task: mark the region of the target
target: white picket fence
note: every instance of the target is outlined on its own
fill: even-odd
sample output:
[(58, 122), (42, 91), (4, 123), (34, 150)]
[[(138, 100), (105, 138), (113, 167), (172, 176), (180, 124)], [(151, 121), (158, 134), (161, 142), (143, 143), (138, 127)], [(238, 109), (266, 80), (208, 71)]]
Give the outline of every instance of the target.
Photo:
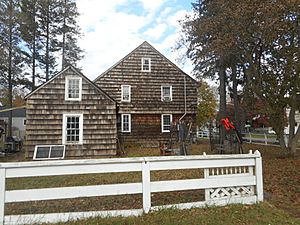
[[(254, 155), (251, 150), (249, 154), (235, 155), (212, 155), (190, 156), (175, 156), (132, 158), (76, 160), (48, 161), (38, 162), (0, 163), (0, 224), (23, 224), (52, 223), (98, 216), (102, 217), (111, 216), (136, 216), (147, 213), (151, 210), (157, 210), (162, 208), (175, 207), (180, 208), (203, 207), (213, 205), (223, 205), (236, 203), (249, 204), (253, 204), (263, 200), (263, 192), (262, 159), (259, 151), (255, 151)], [(16, 215), (4, 215), (5, 203), (11, 203), (86, 197), (120, 195), (127, 195), (130, 194), (142, 194), (143, 202), (143, 209), (99, 211), (59, 213)], [(6, 178), (15, 178), (45, 176), (84, 174), (109, 173), (124, 172), (135, 172), (142, 172), (142, 181), (138, 183), (111, 184), (88, 186), (64, 187), (34, 189), (14, 190), (5, 190)], [(151, 193), (188, 190), (193, 190), (196, 189), (205, 189), (205, 201), (161, 206), (151, 206)], [(151, 181), (150, 172), (162, 170), (177, 170), (180, 169), (204, 169), (204, 177), (197, 179), (172, 180), (162, 181)]]
[(250, 143), (260, 144), (269, 145), (279, 145), (279, 143), (275, 135), (271, 134), (267, 134), (265, 133), (261, 134), (255, 133), (244, 133), (243, 135), (242, 133), (243, 139), (243, 141)]
[[(248, 132), (250, 133), (242, 133), (242, 137), (244, 142), (255, 144), (268, 145), (274, 145), (279, 146), (279, 142), (274, 134), (258, 133), (252, 133)], [(198, 131), (197, 134), (197, 138), (209, 139), (209, 132), (207, 131)], [(289, 135), (285, 135), (285, 139), (287, 140), (288, 136)], [(215, 133), (212, 134), (215, 135)]]

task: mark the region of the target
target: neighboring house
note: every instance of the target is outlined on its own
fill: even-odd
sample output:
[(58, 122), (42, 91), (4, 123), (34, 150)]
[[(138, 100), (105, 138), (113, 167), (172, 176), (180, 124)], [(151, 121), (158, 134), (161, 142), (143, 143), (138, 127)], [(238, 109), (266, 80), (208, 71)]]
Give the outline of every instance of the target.
[[(84, 156), (111, 155), (116, 154), (117, 143), (116, 110), (116, 102), (96, 85), (81, 73), (73, 67), (69, 66), (25, 97), (27, 110), (26, 115), (27, 120), (26, 129), (26, 140), (25, 145), (27, 157), (43, 159), (50, 158), (51, 156), (60, 158), (64, 157), (58, 152), (61, 148), (65, 149), (65, 157)], [(37, 151), (33, 150), (40, 149)]]
[[(26, 126), (26, 111), (25, 107), (23, 108), (17, 108), (12, 110), (12, 135), (20, 137), (22, 139), (24, 139)], [(7, 125), (9, 116), (9, 114), (11, 112), (7, 111), (1, 112), (1, 110), (5, 110), (5, 108), (4, 107), (0, 107), (0, 120), (4, 121)]]
[(197, 105), (197, 82), (185, 73), (148, 43), (144, 42), (117, 63), (97, 78), (94, 82), (117, 102), (118, 106), (117, 112), (118, 116), (118, 128), (119, 138), (125, 141), (135, 141), (133, 142), (166, 140), (170, 138), (171, 123), (178, 123), (180, 118), (187, 122), (195, 121)]

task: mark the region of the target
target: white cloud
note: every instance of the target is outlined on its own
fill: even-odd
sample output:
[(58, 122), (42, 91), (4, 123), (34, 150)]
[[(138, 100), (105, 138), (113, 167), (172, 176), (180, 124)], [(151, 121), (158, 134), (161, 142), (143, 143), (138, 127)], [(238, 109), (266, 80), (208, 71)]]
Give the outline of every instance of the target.
[(159, 8), (161, 7), (164, 2), (164, 0), (140, 0), (140, 2), (142, 2), (144, 9), (145, 9), (149, 11), (155, 11)]
[(151, 39), (155, 39), (156, 40), (160, 38), (166, 30), (167, 29), (167, 25), (165, 24), (158, 24), (158, 25), (152, 28), (150, 28), (143, 33), (143, 34)]
[(152, 44), (163, 54), (164, 54), (174, 62), (176, 53), (171, 52), (170, 48), (174, 47), (176, 41), (178, 37), (178, 27), (177, 20), (187, 11), (180, 9), (175, 10), (169, 7), (163, 8), (165, 1), (161, 0), (137, 0), (142, 4), (143, 12), (137, 12), (130, 10), (131, 13), (122, 10), (122, 6), (125, 6), (130, 3), (135, 3), (136, 0), (116, 0), (112, 1), (86, 0), (77, 0), (77, 5), (81, 15), (78, 21), (84, 33), (83, 37), (79, 42), (80, 46), (85, 50), (85, 57), (80, 64), (83, 68), (83, 73), (92, 80), (109, 68), (130, 52), (145, 40), (147, 40)]

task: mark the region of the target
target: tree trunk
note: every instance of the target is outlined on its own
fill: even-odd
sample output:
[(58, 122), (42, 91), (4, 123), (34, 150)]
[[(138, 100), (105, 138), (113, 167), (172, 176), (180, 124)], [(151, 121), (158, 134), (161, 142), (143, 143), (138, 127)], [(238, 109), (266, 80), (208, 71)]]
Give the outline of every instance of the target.
[(65, 67), (65, 47), (66, 31), (66, 0), (64, 2), (64, 13), (63, 18), (64, 16), (63, 21), (63, 30), (62, 28), (63, 33), (62, 48), (62, 69), (66, 68)]
[[(12, 74), (12, 54), (13, 36), (13, 19), (12, 21), (13, 15), (13, 5), (12, 1), (10, 1), (9, 6), (9, 45), (8, 66), (8, 98), (9, 102), (8, 107), (11, 108), (12, 108), (13, 98), (13, 88), (12, 81), (13, 83)], [(8, 136), (12, 136), (12, 112), (10, 109), (9, 113), (8, 124)]]
[(46, 66), (45, 64), (46, 68), (46, 81), (50, 80), (49, 79), (49, 48), (50, 36), (49, 32), (50, 32), (49, 26), (50, 20), (50, 4), (49, 0), (47, 0), (47, 9), (46, 26), (46, 56), (45, 60)]
[(291, 107), (289, 114), (289, 120), (288, 118), (289, 124), (289, 141), (290, 143), (293, 138), (295, 134), (295, 108), (293, 107)]
[(287, 150), (287, 147), (285, 141), (283, 132), (278, 135), (277, 133), (277, 139), (278, 137), (280, 147), (285, 150), (286, 148)]
[(34, 19), (34, 26), (35, 26), (34, 28), (32, 44), (32, 79), (31, 90), (34, 90), (35, 88), (36, 71), (36, 33), (37, 29), (36, 24), (36, 2), (34, 2), (34, 7), (33, 11)]
[[(220, 116), (219, 120), (226, 117), (226, 73), (224, 64), (221, 61), (220, 65), (219, 70), (220, 68), (219, 75), (220, 84), (219, 89), (220, 100), (219, 111), (219, 116)], [(220, 125), (220, 144), (223, 144), (225, 139), (225, 130), (224, 126)], [(220, 121), (219, 122), (220, 124)]]
[[(296, 133), (295, 132), (295, 107), (291, 106), (291, 109), (289, 115), (289, 122), (290, 128), (289, 132), (290, 132), (289, 136), (289, 140), (288, 147), (289, 154), (294, 155), (296, 154), (297, 150), (298, 141), (300, 137), (300, 130), (299, 128), (300, 126), (298, 127)], [(293, 135), (291, 135), (291, 130), (292, 132)]]
[(238, 83), (236, 69), (236, 67), (235, 65), (231, 67), (232, 71), (233, 90), (233, 94), (234, 110), (234, 119), (235, 125), (238, 131), (240, 132), (241, 130), (241, 123), (240, 118), (239, 107), (238, 90), (237, 91)]

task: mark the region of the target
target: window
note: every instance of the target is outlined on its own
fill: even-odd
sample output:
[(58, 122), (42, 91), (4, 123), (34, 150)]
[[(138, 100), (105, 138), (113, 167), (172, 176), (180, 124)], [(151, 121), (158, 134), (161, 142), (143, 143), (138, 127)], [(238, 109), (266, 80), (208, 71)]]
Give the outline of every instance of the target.
[(142, 71), (146, 72), (150, 72), (151, 70), (151, 59), (149, 58), (142, 58), (142, 69), (141, 67)]
[(164, 101), (172, 101), (172, 86), (161, 86), (161, 100)]
[(81, 101), (82, 89), (82, 78), (80, 77), (73, 77), (67, 76), (65, 80), (65, 100), (72, 101)]
[(23, 120), (23, 125), (26, 126), (26, 119)]
[(121, 117), (121, 131), (124, 132), (129, 132), (127, 133), (131, 132), (131, 115), (129, 114), (122, 114)]
[(37, 145), (39, 146), (35, 146), (34, 157), (33, 155), (33, 160), (37, 160), (54, 159), (63, 159), (65, 155), (65, 146), (63, 145)]
[(131, 86), (129, 85), (121, 85), (121, 101), (124, 102), (130, 102), (131, 100)]
[(62, 143), (65, 144), (82, 144), (83, 130), (83, 115), (81, 114), (64, 114), (63, 117), (63, 128)]
[(172, 120), (172, 115), (170, 114), (163, 114), (161, 120), (162, 132), (170, 132)]

